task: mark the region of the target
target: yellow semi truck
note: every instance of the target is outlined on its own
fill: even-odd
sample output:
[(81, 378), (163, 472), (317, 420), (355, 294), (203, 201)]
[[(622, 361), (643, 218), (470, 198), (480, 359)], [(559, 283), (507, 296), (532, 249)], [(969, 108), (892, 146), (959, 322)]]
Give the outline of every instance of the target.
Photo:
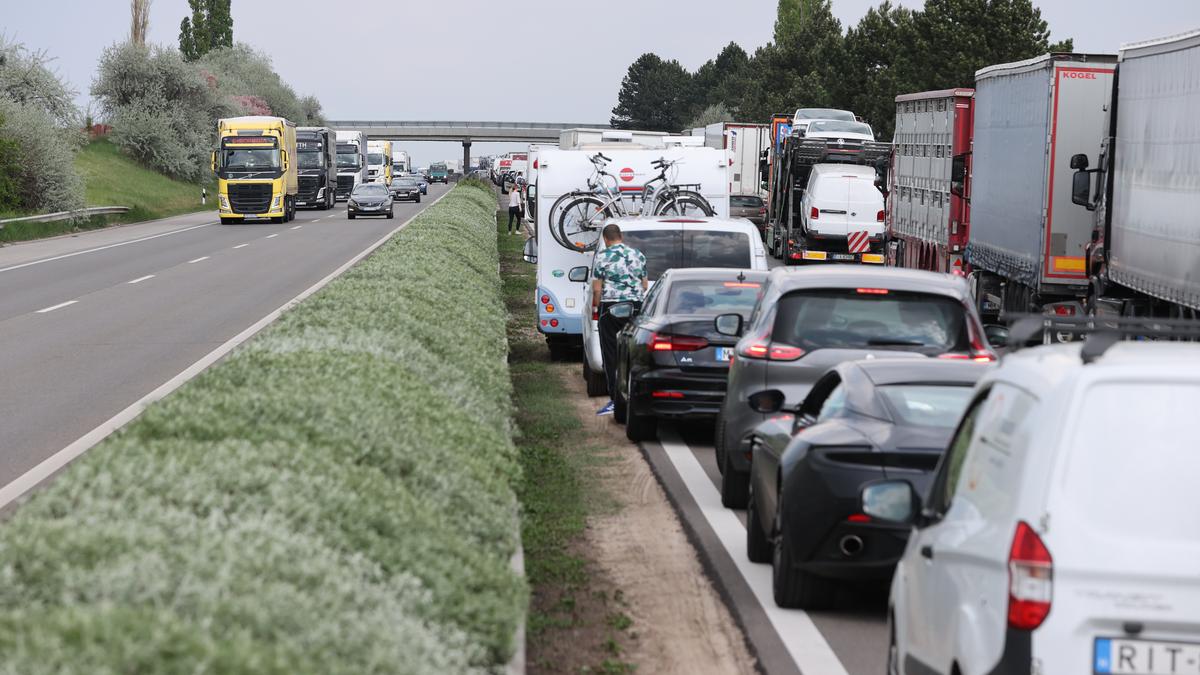
[(278, 223), (290, 221), (295, 217), (298, 186), (296, 143), (296, 126), (285, 118), (264, 116), (247, 116), (218, 120), (218, 149), (212, 154), (212, 168), (218, 179), (218, 198), (220, 219), (223, 224), (265, 219)]
[(374, 182), (381, 183), (390, 188), (393, 176), (392, 157), (392, 141), (368, 141), (368, 182)]

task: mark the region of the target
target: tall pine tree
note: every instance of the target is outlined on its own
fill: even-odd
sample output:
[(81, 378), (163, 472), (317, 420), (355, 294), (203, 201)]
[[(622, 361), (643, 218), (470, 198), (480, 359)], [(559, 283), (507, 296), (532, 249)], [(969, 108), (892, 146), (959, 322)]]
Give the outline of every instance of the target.
[(186, 60), (194, 61), (214, 49), (233, 46), (233, 22), (231, 14), (231, 0), (188, 0), (192, 13), (191, 17), (186, 17), (181, 21), (179, 41), (180, 50)]

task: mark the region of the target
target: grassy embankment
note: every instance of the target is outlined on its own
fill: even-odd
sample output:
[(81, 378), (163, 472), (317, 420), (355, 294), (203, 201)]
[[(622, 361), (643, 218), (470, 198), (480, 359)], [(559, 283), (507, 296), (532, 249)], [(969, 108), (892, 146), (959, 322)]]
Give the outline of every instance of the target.
[(525, 613), (528, 589), (508, 563), (517, 546), (519, 462), (512, 440), (512, 390), (506, 359), (505, 318), (493, 224), (496, 197), (485, 187), (460, 186), (373, 254), (220, 362), (93, 449), (15, 511), (0, 528), (0, 656), (6, 673), (280, 674), (495, 673), (510, 658), (514, 631)]
[[(7, 224), (0, 232), (0, 242), (13, 242), (42, 238), (114, 225), (139, 222), (204, 210), (215, 210), (215, 183), (209, 186), (209, 203), (205, 207), (200, 204), (201, 186), (172, 179), (146, 168), (123, 154), (109, 140), (101, 138), (90, 142), (77, 154), (76, 165), (86, 184), (85, 201), (87, 206), (128, 206), (132, 209), (126, 214), (104, 218), (93, 218), (83, 222), (21, 223)], [(19, 213), (0, 213), (0, 219), (31, 214)]]
[(516, 442), (522, 468), (522, 481), (517, 488), (523, 511), (522, 532), (527, 574), (532, 594), (527, 638), (530, 673), (629, 673), (635, 666), (622, 660), (626, 645), (637, 637), (623, 608), (622, 591), (595, 577), (583, 538), (589, 514), (613, 507), (612, 497), (597, 487), (594, 472), (604, 464), (605, 453), (583, 434), (581, 425), (561, 377), (562, 364), (552, 364), (543, 338), (534, 329), (537, 318), (534, 303), (535, 267), (522, 261), (523, 237), (506, 235), (507, 212), (496, 212), (504, 297), (508, 312), (509, 365), (512, 376), (518, 433)]

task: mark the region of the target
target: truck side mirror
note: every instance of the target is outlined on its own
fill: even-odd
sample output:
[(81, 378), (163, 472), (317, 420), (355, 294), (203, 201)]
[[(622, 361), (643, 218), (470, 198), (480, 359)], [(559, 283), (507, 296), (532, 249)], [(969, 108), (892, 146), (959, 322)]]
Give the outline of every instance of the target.
[(211, 169), (214, 174), (217, 172), (216, 161), (217, 155), (216, 151), (213, 151), (210, 156), (210, 163)]
[(1074, 154), (1070, 160), (1070, 168), (1076, 170), (1086, 170), (1089, 166), (1089, 160), (1086, 154)]
[(281, 165), (283, 170), (287, 171), (289, 167), (289, 161), (288, 154), (286, 150), (281, 150)]
[(967, 157), (965, 153), (953, 156), (951, 170), (951, 184), (950, 189), (951, 193), (960, 198), (964, 196), (967, 167)]
[[(1083, 206), (1090, 211), (1095, 210), (1095, 205), (1090, 201), (1091, 183), (1091, 172), (1085, 169), (1081, 169), (1076, 171), (1073, 175), (1072, 190), (1072, 202), (1077, 205)], [(1075, 163), (1073, 157), (1072, 164)]]

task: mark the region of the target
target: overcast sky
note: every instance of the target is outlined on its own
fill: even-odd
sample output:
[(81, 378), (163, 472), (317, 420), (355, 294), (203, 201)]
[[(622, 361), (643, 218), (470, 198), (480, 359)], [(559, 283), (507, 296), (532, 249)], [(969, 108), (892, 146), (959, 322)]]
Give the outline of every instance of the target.
[[(277, 70), (300, 93), (317, 95), (330, 119), (422, 119), (578, 122), (608, 122), (626, 67), (643, 52), (652, 51), (694, 70), (734, 40), (749, 52), (771, 40), (777, 0), (519, 0), (511, 3), (488, 0), (413, 1), (404, 0), (233, 0), (234, 37), (272, 55)], [(55, 56), (59, 70), (79, 91), (83, 105), (102, 48), (128, 35), (129, 0), (0, 0), (0, 33)], [(1072, 37), (1079, 52), (1114, 52), (1120, 44), (1200, 28), (1200, 0), (1034, 0), (1050, 25), (1053, 40)], [(150, 41), (176, 45), (181, 19), (190, 12), (186, 0), (153, 0)], [(462, 156), (458, 144), (414, 143), (409, 148), (417, 163)], [(852, 24), (881, 0), (833, 0), (834, 12), (844, 25)], [(476, 144), (477, 155), (509, 148), (497, 144)], [(919, 8), (924, 0), (900, 0), (904, 6)]]

